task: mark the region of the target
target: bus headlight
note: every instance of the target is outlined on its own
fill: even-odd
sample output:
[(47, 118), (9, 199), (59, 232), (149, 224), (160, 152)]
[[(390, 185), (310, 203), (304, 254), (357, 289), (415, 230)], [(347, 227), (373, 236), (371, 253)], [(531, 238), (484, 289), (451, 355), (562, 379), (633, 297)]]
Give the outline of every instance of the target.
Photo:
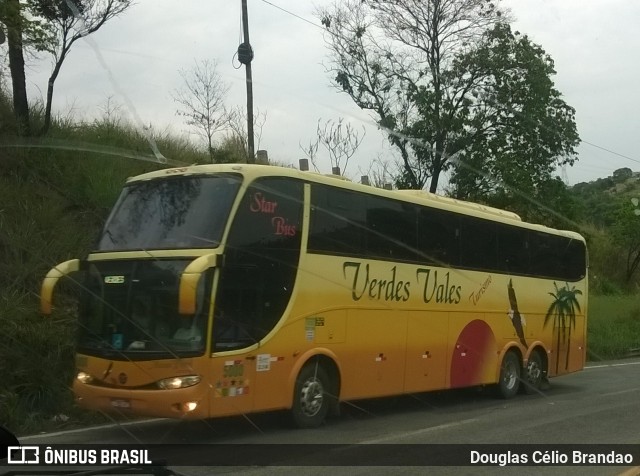
[(93, 377), (89, 374), (85, 372), (81, 371), (77, 373), (76, 378), (80, 383), (86, 384), (90, 383), (93, 379)]
[(201, 377), (197, 375), (192, 375), (188, 376), (175, 377), (161, 380), (155, 384), (161, 389), (176, 389), (188, 387), (195, 385), (199, 383), (201, 379)]

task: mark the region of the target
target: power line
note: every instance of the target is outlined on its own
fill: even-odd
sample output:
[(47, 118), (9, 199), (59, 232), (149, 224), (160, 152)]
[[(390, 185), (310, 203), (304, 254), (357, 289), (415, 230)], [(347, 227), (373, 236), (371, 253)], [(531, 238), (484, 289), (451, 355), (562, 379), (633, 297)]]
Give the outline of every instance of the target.
[(640, 160), (636, 159), (614, 151), (609, 149), (592, 143), (585, 140), (581, 140), (581, 143), (582, 142), (593, 147), (609, 153), (625, 159), (629, 160), (633, 162), (640, 163)]
[(322, 26), (315, 23), (309, 20), (290, 11), (285, 9), (284, 8), (274, 4), (267, 0), (262, 0), (263, 2), (288, 14), (303, 21), (323, 30), (325, 29)]

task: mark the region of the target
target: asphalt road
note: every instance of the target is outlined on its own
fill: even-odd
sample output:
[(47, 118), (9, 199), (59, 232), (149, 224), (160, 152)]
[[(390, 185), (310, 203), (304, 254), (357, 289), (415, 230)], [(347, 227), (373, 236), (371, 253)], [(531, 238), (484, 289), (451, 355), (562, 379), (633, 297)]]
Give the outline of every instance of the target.
[[(445, 444), (505, 444), (554, 445), (545, 449), (564, 444), (631, 444), (640, 449), (640, 359), (592, 364), (582, 372), (552, 380), (550, 390), (536, 395), (522, 395), (510, 400), (497, 399), (486, 389), (439, 392), (343, 404), (342, 415), (331, 419), (321, 428), (310, 430), (295, 430), (290, 427), (286, 413), (273, 413), (195, 422), (160, 420), (109, 425), (98, 428), (67, 431), (20, 438), (21, 444), (172, 444), (196, 445), (206, 443), (235, 444), (229, 450), (240, 451), (245, 444), (343, 444), (347, 447), (327, 452), (325, 464), (330, 464), (353, 446), (357, 450), (363, 443), (384, 445)], [(543, 467), (533, 466), (483, 467), (363, 466), (341, 467), (332, 466), (205, 467), (181, 466), (172, 468), (185, 475), (224, 474), (347, 474), (351, 476), (359, 474), (493, 474), (497, 472), (522, 475), (535, 474), (592, 474), (596, 475), (640, 474), (640, 470), (626, 467)], [(410, 447), (396, 446), (376, 446), (375, 461), (397, 461), (400, 453)]]

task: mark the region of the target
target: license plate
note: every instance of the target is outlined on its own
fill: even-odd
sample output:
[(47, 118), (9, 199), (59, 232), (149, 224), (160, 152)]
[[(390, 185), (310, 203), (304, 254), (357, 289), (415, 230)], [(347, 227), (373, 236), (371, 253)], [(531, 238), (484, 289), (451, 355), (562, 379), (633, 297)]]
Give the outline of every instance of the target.
[(131, 408), (131, 404), (129, 400), (121, 399), (113, 399), (115, 400), (111, 400), (111, 405), (116, 408)]

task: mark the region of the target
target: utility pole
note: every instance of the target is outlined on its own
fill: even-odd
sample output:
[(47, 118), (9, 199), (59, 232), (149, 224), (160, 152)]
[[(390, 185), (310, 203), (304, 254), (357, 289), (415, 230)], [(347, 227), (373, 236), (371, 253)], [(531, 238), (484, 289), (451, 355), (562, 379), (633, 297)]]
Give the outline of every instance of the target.
[(252, 76), (251, 62), (253, 58), (253, 51), (250, 44), (249, 37), (248, 21), (247, 4), (247, 0), (242, 0), (243, 43), (238, 47), (238, 60), (245, 65), (246, 71), (247, 103), (247, 156), (247, 163), (255, 163), (254, 142), (253, 115), (253, 99)]

